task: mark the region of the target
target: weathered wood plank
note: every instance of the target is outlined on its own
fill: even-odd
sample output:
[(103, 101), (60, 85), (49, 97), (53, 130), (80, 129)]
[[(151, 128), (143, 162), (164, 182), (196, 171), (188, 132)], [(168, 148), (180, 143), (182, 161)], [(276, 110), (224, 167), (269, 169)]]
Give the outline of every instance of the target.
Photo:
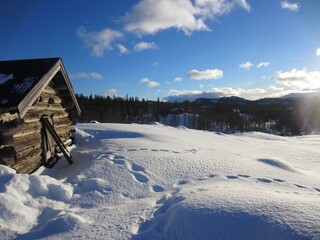
[[(61, 103), (62, 100), (57, 95), (50, 93), (42, 92), (40, 95), (40, 99), (39, 97), (38, 102), (51, 103)], [(54, 102), (51, 101), (53, 100)]]
[(65, 125), (70, 125), (71, 123), (70, 119), (68, 118), (70, 117), (63, 117), (55, 119), (53, 121), (54, 126)]
[(56, 111), (50, 110), (52, 111), (45, 110), (41, 110), (37, 109), (36, 111), (35, 109), (31, 111), (28, 111), (24, 117), (24, 121), (30, 123), (28, 122), (32, 122), (39, 121), (41, 116), (43, 115), (47, 115), (49, 116), (53, 115), (53, 119), (55, 119), (68, 116), (68, 114), (67, 112), (60, 109), (61, 110)]
[(32, 172), (41, 165), (41, 155), (34, 155), (34, 156), (27, 158), (17, 163), (12, 166), (18, 173), (30, 173)]
[(47, 85), (43, 91), (43, 93), (56, 94), (56, 92), (53, 88), (48, 85)]
[(36, 133), (40, 133), (41, 129), (41, 125), (40, 122), (33, 122), (29, 123), (25, 123), (23, 127), (16, 133), (14, 134), (14, 138), (19, 137), (20, 137), (31, 134)]
[(59, 111), (64, 110), (63, 106), (59, 103), (55, 103), (51, 104), (43, 102), (39, 102), (37, 103), (31, 107), (29, 111), (35, 110), (39, 110), (54, 111)]
[(21, 150), (17, 152), (16, 151), (17, 161), (24, 160), (22, 159), (30, 157), (36, 154), (41, 154), (42, 148), (41, 150), (41, 145), (39, 142), (39, 144), (32, 146), (23, 150)]
[(0, 122), (9, 122), (19, 118), (19, 115), (17, 113), (11, 114), (8, 112), (3, 112), (5, 113), (0, 113)]
[(33, 133), (35, 134), (30, 134), (26, 136), (14, 138), (13, 142), (14, 144), (14, 146), (17, 152), (21, 151), (36, 145), (40, 143), (41, 143), (41, 134), (39, 133)]

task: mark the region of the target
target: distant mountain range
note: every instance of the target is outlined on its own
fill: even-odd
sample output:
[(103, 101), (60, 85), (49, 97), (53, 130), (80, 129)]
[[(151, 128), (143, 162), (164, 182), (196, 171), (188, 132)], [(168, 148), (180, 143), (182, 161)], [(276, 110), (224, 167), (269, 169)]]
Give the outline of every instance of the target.
[(290, 103), (294, 100), (299, 100), (311, 98), (318, 97), (320, 98), (320, 92), (313, 92), (309, 93), (293, 93), (283, 96), (279, 98), (264, 98), (256, 100), (249, 100), (242, 98), (234, 96), (227, 97), (213, 98), (199, 98), (192, 102), (202, 105), (208, 105), (220, 103), (223, 104), (232, 104), (243, 105), (251, 103), (256, 103), (261, 105), (278, 104), (286, 104), (286, 105)]

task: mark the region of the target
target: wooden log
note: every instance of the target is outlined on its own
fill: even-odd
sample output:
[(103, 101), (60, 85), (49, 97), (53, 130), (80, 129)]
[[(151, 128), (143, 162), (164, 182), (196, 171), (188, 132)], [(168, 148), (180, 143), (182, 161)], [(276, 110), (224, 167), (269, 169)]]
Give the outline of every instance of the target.
[(70, 121), (69, 117), (60, 117), (62, 118), (53, 119), (53, 124), (54, 126), (67, 125), (71, 125), (71, 121)]
[(53, 88), (48, 85), (48, 87), (47, 85), (43, 91), (44, 93), (55, 94), (56, 94), (56, 92)]
[(31, 107), (30, 107), (29, 111), (32, 110), (38, 110), (42, 111), (40, 110), (51, 111), (59, 111), (64, 110), (63, 106), (59, 103), (55, 103), (51, 104), (43, 102), (39, 102), (37, 103)]
[(71, 134), (69, 133), (60, 133), (62, 134), (58, 134), (62, 142), (67, 141), (69, 139), (71, 139)]
[(27, 135), (35, 133), (40, 133), (41, 129), (41, 125), (40, 122), (33, 122), (29, 123), (25, 123), (23, 127), (16, 133), (14, 135), (15, 139), (17, 137), (21, 137)]
[(72, 141), (69, 137), (69, 139), (63, 141), (65, 146), (71, 146), (72, 145)]
[(70, 131), (71, 129), (71, 125), (72, 124), (69, 123), (65, 124), (55, 125), (54, 127), (56, 131), (62, 131), (60, 130), (64, 131), (62, 130), (66, 131)]
[(11, 114), (8, 112), (2, 112), (4, 113), (0, 113), (0, 122), (9, 122), (19, 118), (19, 115), (17, 113)]
[(39, 144), (32, 146), (23, 150), (21, 150), (17, 152), (16, 151), (17, 161), (23, 160), (24, 158), (28, 158), (34, 155), (35, 154), (41, 154), (42, 148), (41, 150), (41, 145), (39, 142)]
[(18, 173), (31, 173), (39, 167), (42, 163), (41, 159), (41, 155), (40, 154), (38, 155), (34, 155), (31, 157), (25, 159), (17, 163), (12, 166)]
[[(40, 95), (38, 102), (50, 103), (61, 103), (62, 100), (57, 95), (50, 93), (42, 92)], [(53, 102), (52, 101), (53, 99)]]
[(41, 134), (39, 133), (33, 133), (35, 134), (31, 134), (21, 137), (14, 138), (14, 141), (13, 139), (14, 146), (17, 152), (21, 151), (36, 145), (40, 143), (41, 143)]
[(32, 111), (28, 111), (24, 117), (24, 121), (28, 123), (39, 121), (40, 121), (40, 117), (44, 115), (48, 115), (49, 116), (53, 115), (53, 119), (55, 119), (68, 116), (69, 114), (65, 111), (60, 109), (59, 111), (52, 111), (42, 110), (36, 109), (38, 110), (33, 109)]
[(55, 132), (56, 131), (58, 135), (65, 136), (70, 136), (71, 134), (71, 127), (70, 125), (67, 129), (67, 127), (63, 128), (55, 128)]

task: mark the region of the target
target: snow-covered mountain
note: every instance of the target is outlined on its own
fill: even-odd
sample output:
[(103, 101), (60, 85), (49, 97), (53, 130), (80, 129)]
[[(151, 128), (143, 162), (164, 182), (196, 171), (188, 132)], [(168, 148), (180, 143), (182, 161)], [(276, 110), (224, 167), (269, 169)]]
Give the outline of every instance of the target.
[(229, 135), (179, 128), (167, 127), (157, 123), (152, 125), (91, 123), (77, 125), (76, 134), (77, 145), (71, 149), (74, 163), (70, 167), (63, 157), (53, 169), (42, 168), (32, 175), (17, 174), (6, 166), (0, 166), (0, 239), (136, 239), (185, 239), (317, 239), (320, 234), (320, 161), (319, 134), (299, 137), (283, 137), (254, 132), (250, 133)]

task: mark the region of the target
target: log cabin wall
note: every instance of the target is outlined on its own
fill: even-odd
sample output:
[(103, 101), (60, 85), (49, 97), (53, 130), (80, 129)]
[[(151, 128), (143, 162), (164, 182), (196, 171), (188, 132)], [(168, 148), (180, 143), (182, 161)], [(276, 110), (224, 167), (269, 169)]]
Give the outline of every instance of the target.
[(72, 122), (71, 121), (68, 113), (64, 107), (62, 98), (59, 97), (59, 91), (56, 91), (53, 87), (47, 86), (27, 112), (23, 118), (23, 125), (13, 136), (13, 140), (12, 144), (2, 148), (3, 155), (9, 156), (5, 159), (5, 164), (8, 165), (16, 170), (20, 173), (30, 173), (36, 169), (42, 164), (41, 147), (41, 128), (42, 128), (40, 120), (41, 116), (46, 115), (51, 121), (58, 135), (65, 144), (70, 145), (71, 143), (70, 137), (71, 137), (70, 131)]
[[(49, 158), (56, 154), (56, 142), (60, 144), (60, 148), (64, 152), (63, 144), (68, 145), (72, 144), (70, 136), (71, 124), (76, 123), (81, 111), (72, 88), (72, 86), (63, 64), (61, 58), (48, 58), (44, 59), (30, 59), (20, 60), (0, 61), (0, 163), (11, 167), (15, 169), (20, 173), (31, 173), (41, 165), (47, 162)], [(47, 126), (45, 128), (41, 127), (43, 123)], [(54, 135), (55, 140), (51, 141)], [(46, 119), (41, 118), (46, 115)]]

